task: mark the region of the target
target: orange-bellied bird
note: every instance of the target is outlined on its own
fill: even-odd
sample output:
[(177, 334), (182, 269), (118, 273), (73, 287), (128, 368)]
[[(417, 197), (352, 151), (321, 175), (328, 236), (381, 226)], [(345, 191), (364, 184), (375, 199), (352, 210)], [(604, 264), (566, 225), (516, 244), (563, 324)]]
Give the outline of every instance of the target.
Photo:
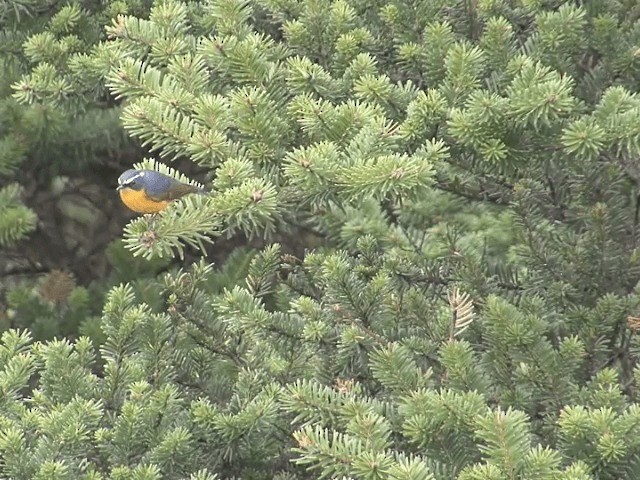
[(118, 185), (117, 189), (124, 204), (134, 212), (146, 214), (151, 213), (157, 213), (163, 210), (170, 202), (190, 193), (197, 193), (204, 194), (203, 190), (195, 186), (183, 183), (169, 176), (153, 170), (146, 170), (128, 169), (118, 179)]

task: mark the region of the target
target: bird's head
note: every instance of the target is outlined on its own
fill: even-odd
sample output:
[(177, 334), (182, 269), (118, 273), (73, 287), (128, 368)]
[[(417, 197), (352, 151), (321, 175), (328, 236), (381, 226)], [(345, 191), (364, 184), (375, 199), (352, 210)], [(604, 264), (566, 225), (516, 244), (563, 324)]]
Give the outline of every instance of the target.
[(134, 190), (143, 190), (151, 178), (145, 178), (149, 176), (154, 172), (143, 170), (130, 169), (121, 174), (118, 180), (118, 185), (117, 190), (121, 190), (126, 188)]

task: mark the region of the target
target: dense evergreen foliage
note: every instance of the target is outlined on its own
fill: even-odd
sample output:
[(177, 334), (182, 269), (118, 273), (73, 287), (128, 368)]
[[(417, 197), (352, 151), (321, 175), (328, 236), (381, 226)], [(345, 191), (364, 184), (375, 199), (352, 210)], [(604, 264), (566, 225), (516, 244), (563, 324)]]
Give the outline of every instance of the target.
[[(0, 0), (1, 58), (8, 65), (0, 75), (0, 172), (16, 181), (0, 190), (0, 245), (22, 242), (36, 226), (36, 214), (20, 201), (21, 172), (42, 169), (44, 178), (101, 164), (113, 148), (120, 159), (135, 141), (148, 152), (136, 164), (208, 186), (210, 194), (183, 197), (158, 215), (133, 219), (122, 232), (127, 251), (114, 245), (108, 250), (115, 272), (99, 319), (90, 309), (96, 291), (74, 286), (61, 271), (48, 274), (36, 303), (31, 285), (10, 288), (10, 325), (33, 328), (5, 330), (0, 343), (0, 477), (16, 479), (269, 479), (604, 480), (640, 478), (639, 276), (640, 168), (640, 9), (634, 1), (442, 0), (248, 0), (72, 2), (41, 11), (39, 2)], [(214, 266), (210, 255), (226, 238), (260, 239), (262, 248), (237, 247)], [(59, 339), (38, 341), (49, 322), (55, 322)], [(41, 125), (46, 137), (25, 136), (31, 121)], [(191, 162), (193, 179), (178, 168)], [(64, 162), (55, 148), (71, 152)], [(37, 147), (52, 153), (49, 164)]]

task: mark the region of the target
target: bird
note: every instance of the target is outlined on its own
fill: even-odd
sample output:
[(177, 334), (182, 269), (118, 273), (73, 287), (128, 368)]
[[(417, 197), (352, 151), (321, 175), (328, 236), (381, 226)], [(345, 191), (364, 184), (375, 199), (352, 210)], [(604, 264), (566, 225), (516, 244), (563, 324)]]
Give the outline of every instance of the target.
[(142, 214), (156, 214), (163, 210), (170, 202), (190, 193), (197, 193), (204, 194), (203, 190), (195, 186), (181, 182), (169, 176), (154, 170), (140, 169), (130, 169), (122, 173), (118, 179), (117, 190), (123, 203), (132, 211)]

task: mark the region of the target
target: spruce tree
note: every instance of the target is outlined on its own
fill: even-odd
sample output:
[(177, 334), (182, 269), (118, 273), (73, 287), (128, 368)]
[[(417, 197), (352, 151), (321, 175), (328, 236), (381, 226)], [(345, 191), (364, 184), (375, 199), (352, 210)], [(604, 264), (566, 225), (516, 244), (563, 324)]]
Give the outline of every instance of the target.
[[(125, 229), (125, 243), (135, 255), (149, 259), (183, 256), (188, 249), (203, 251), (202, 261), (164, 274), (159, 301), (151, 304), (126, 283), (111, 290), (101, 317), (104, 340), (96, 346), (86, 338), (35, 343), (27, 331), (5, 331), (0, 348), (0, 472), (9, 478), (272, 479), (312, 478), (477, 480), (528, 479), (633, 479), (640, 475), (638, 386), (638, 250), (640, 122), (638, 84), (637, 8), (633, 2), (446, 1), (212, 0), (201, 2), (155, 1), (148, 15), (116, 15), (106, 27), (106, 39), (87, 52), (75, 53), (57, 74), (68, 80), (70, 103), (82, 98), (85, 81), (96, 74), (122, 106), (122, 126), (150, 152), (139, 164), (187, 180), (169, 162), (189, 159), (208, 173), (209, 195), (183, 197), (157, 216), (134, 219)], [(225, 235), (266, 238), (260, 250), (239, 249), (216, 267), (203, 254)], [(34, 98), (47, 73), (39, 62), (14, 88), (17, 102), (57, 102), (46, 91)], [(46, 45), (31, 41), (34, 56), (44, 56)]]
[[(107, 229), (105, 217), (96, 206), (96, 179), (113, 164), (139, 148), (126, 136), (119, 119), (122, 107), (112, 100), (103, 80), (103, 72), (91, 70), (86, 61), (105, 35), (103, 23), (113, 15), (120, 13), (144, 12), (149, 8), (136, 0), (105, 5), (96, 2), (41, 2), (33, 0), (11, 0), (0, 3), (0, 249), (0, 291), (11, 290), (19, 279), (65, 268), (85, 284), (89, 282), (84, 275), (92, 248), (101, 250), (99, 240), (86, 241), (85, 237), (96, 233), (76, 227), (102, 223), (98, 229)], [(69, 68), (81, 69), (88, 73), (81, 82), (68, 73)]]

